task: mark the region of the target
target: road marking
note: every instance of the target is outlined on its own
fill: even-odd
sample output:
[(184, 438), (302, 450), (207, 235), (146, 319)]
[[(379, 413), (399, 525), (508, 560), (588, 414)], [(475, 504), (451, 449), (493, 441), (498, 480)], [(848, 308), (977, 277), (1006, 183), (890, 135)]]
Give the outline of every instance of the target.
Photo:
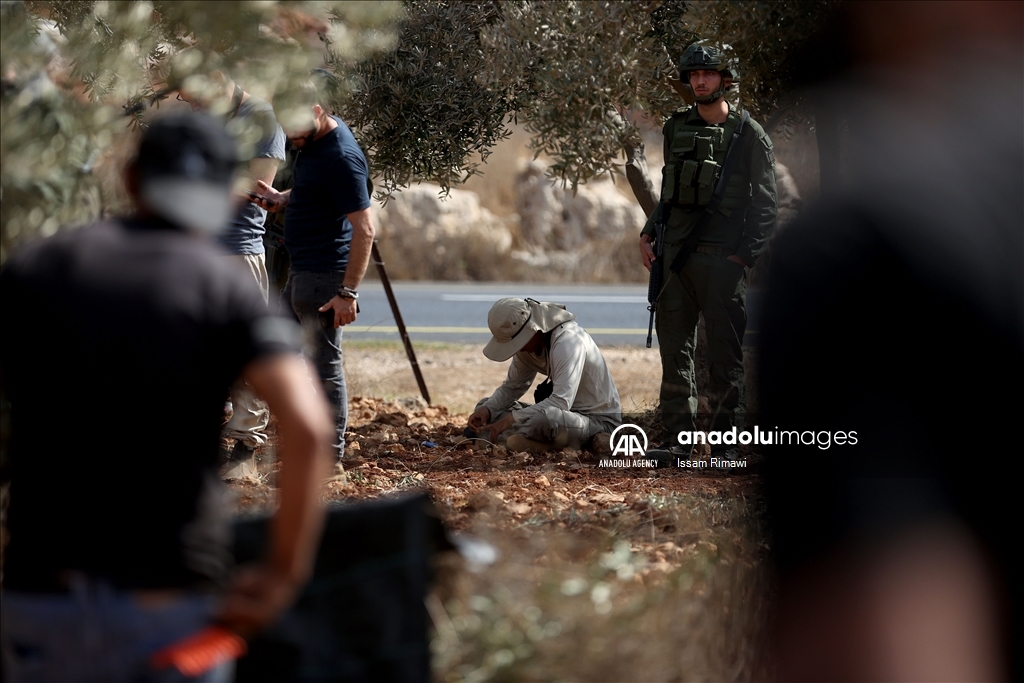
[[(467, 327), (406, 326), (407, 333), (428, 334), (483, 334), (490, 335), (489, 328)], [(587, 332), (593, 335), (620, 335), (627, 336), (631, 335), (646, 336), (648, 332), (646, 328), (588, 328)], [(366, 326), (348, 325), (344, 327), (345, 332), (357, 334), (362, 333), (381, 333), (385, 334), (392, 333), (396, 335), (399, 331), (397, 326)], [(757, 330), (748, 329), (745, 333), (749, 335), (758, 334)]]
[[(631, 304), (648, 302), (646, 296), (628, 295), (560, 295), (556, 294), (550, 297), (530, 297), (537, 299), (543, 299), (560, 303), (599, 303), (603, 304), (616, 303), (626, 303)], [(442, 301), (465, 302), (487, 302), (492, 303), (497, 300), (506, 297), (496, 294), (442, 294), (440, 298)], [(515, 295), (507, 295), (510, 297)]]
[[(421, 326), (407, 326), (406, 329), (408, 333), (429, 333), (452, 334), (464, 333), (475, 334), (490, 334), (489, 328), (467, 327), (443, 327)], [(344, 327), (345, 332), (362, 333), (374, 332), (381, 333), (398, 333), (398, 326), (364, 326), (348, 325)]]
[[(464, 327), (406, 326), (406, 330), (410, 333), (433, 334), (490, 334), (489, 328)], [(648, 331), (644, 328), (588, 328), (587, 331), (591, 334), (646, 335)], [(398, 326), (366, 326), (346, 325), (344, 331), (352, 333), (398, 333)]]
[(642, 335), (646, 336), (647, 332), (646, 328), (587, 328), (587, 332), (591, 334), (605, 334), (628, 335)]

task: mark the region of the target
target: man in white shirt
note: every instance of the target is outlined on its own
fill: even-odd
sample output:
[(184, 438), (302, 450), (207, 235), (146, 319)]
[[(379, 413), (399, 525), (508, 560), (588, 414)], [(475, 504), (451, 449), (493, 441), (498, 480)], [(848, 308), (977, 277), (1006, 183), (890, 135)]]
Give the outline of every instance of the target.
[[(621, 403), (615, 384), (601, 351), (588, 333), (575, 322), (575, 316), (559, 304), (538, 302), (532, 299), (504, 298), (495, 303), (489, 312), (488, 323), (492, 338), (483, 349), (484, 356), (499, 362), (512, 359), (505, 381), (492, 395), (479, 403), (468, 421), (468, 430), (495, 442), (505, 438), (511, 450), (541, 452), (569, 447), (578, 449), (598, 433), (613, 431), (621, 422)], [(531, 385), (538, 372), (549, 379), (537, 388), (535, 405), (518, 401)]]

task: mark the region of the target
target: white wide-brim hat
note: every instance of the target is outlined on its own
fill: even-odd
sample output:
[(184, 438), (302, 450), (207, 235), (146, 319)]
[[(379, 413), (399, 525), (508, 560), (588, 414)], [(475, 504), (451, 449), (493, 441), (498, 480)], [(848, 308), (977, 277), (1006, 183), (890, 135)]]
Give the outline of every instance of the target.
[(488, 315), (488, 325), (492, 337), (483, 349), (483, 354), (489, 359), (500, 362), (507, 360), (522, 349), (533, 337), (537, 332), (549, 332), (559, 325), (575, 319), (575, 315), (567, 311), (562, 304), (536, 301), (532, 299), (504, 298), (493, 304)]

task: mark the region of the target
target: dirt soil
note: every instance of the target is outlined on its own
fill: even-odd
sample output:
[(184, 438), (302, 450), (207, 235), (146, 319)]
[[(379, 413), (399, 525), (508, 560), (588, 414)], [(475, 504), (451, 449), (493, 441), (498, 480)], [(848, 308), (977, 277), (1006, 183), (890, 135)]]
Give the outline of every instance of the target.
[[(480, 398), (488, 395), (504, 378), (508, 365), (487, 360), (476, 345), (420, 344), (416, 353), (433, 403), (423, 401), (402, 345), (382, 342), (347, 345), (345, 359), (350, 408), (347, 452), (344, 464), (324, 489), (330, 501), (359, 500), (423, 489), (430, 491), (446, 522), (456, 531), (480, 527), (511, 528), (540, 514), (560, 529), (559, 512), (572, 511), (576, 517), (592, 514), (598, 527), (609, 526), (600, 520), (602, 509), (626, 506), (642, 510), (651, 498), (678, 495), (741, 497), (755, 491), (760, 480), (755, 473), (739, 476), (658, 470), (623, 471), (596, 467), (599, 458), (610, 456), (607, 444), (585, 444), (585, 451), (565, 450), (546, 454), (512, 453), (504, 446), (462, 437), (468, 415)], [(612, 347), (603, 349), (623, 400), (624, 412), (634, 414), (644, 428), (654, 423), (660, 365), (657, 349), (637, 347)], [(272, 442), (260, 452), (260, 481), (232, 482), (239, 511), (251, 512), (272, 504), (275, 465)], [(665, 561), (651, 551), (654, 564)], [(756, 466), (757, 454), (748, 454)]]
[[(506, 447), (461, 437), (469, 412), (502, 381), (508, 366), (484, 359), (478, 345), (419, 345), (417, 352), (433, 404), (423, 402), (401, 345), (365, 343), (346, 347), (345, 363), (350, 400), (348, 448), (344, 465), (324, 487), (328, 501), (355, 501), (426, 489), (450, 530), (488, 540), (504, 560), (483, 572), (457, 568), (442, 577), (431, 606), (435, 676), (437, 680), (485, 680), (495, 676), (509, 680), (632, 680), (640, 666), (647, 680), (730, 679), (764, 676), (756, 645), (763, 623), (763, 540), (756, 468), (741, 475), (660, 469), (623, 471), (596, 467), (602, 445), (541, 455), (510, 452)], [(656, 348), (604, 348), (627, 413), (640, 413), (637, 423), (653, 432), (660, 365)], [(264, 510), (274, 505), (273, 441), (261, 453), (260, 478), (231, 484), (239, 512)], [(529, 620), (542, 613), (554, 637), (540, 636)], [(581, 648), (592, 650), (586, 666), (566, 654)], [(495, 641), (499, 631), (520, 645)], [(616, 642), (616, 647), (592, 649), (602, 642)], [(506, 626), (522, 623), (518, 636)]]

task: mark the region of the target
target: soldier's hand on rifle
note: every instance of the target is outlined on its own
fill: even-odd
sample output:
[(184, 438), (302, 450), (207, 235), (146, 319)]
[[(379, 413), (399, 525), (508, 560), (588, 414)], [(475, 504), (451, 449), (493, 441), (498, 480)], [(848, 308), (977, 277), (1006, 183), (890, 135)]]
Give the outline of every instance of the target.
[(646, 234), (640, 236), (639, 247), (644, 267), (650, 272), (652, 262), (656, 260), (656, 255), (652, 244), (652, 240), (650, 236)]
[(279, 192), (267, 183), (261, 180), (257, 180), (255, 184), (256, 186), (256, 192), (249, 195), (251, 201), (267, 211), (276, 212), (284, 209), (287, 205), (290, 198), (290, 190), (283, 192)]
[(490, 410), (486, 407), (482, 406), (475, 410), (468, 420), (467, 426), (474, 431), (480, 432), (490, 423)]

